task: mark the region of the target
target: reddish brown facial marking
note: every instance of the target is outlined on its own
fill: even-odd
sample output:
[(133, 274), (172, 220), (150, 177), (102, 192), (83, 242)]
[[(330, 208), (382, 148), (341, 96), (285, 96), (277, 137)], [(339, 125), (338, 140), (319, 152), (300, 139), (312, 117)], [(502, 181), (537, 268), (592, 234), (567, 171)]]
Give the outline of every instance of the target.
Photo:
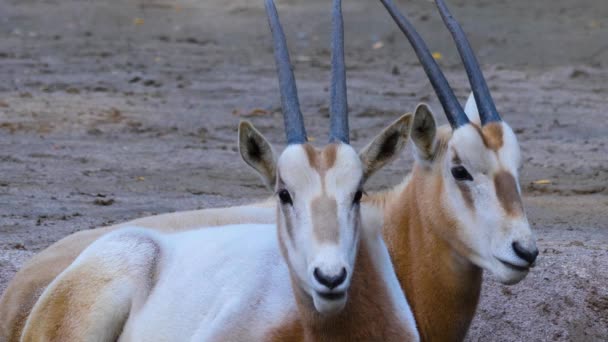
[(454, 164), (462, 164), (462, 160), (461, 159), (454, 148), (452, 148), (453, 153), (452, 162)]
[[(291, 219), (291, 216), (286, 213), (283, 213), (282, 217), (284, 218), (284, 223), (283, 221), (277, 222), (277, 223), (286, 225), (285, 226), (284, 228), (287, 232), (288, 236), (291, 241), (292, 244), (294, 240), (293, 231), (293, 223)], [(277, 214), (283, 210), (283, 206), (278, 204), (277, 209)], [(281, 216), (276, 216), (279, 217)]]
[(464, 200), (466, 205), (470, 210), (474, 210), (474, 203), (472, 195), (469, 187), (461, 182), (457, 182), (458, 187)]
[[(472, 195), (470, 191), (470, 188), (465, 184), (461, 182), (457, 182), (457, 185), (468, 208), (472, 210), (474, 209), (474, 204)], [(462, 164), (462, 161), (455, 149), (452, 149), (453, 153), (452, 162), (453, 164), (458, 165)]]
[(318, 167), (318, 154), (319, 154), (315, 148), (311, 145), (307, 144), (304, 144), (303, 147), (307, 155), (308, 161), (311, 168), (317, 169)]
[(337, 158), (337, 154), (338, 144), (330, 144), (320, 151), (316, 149), (311, 145), (308, 144), (304, 144), (303, 147), (306, 153), (310, 167), (317, 170), (321, 175), (323, 177), (326, 171), (334, 166)]
[(313, 222), (313, 229), (315, 236), (318, 241), (331, 242), (337, 242), (339, 238), (339, 225), (337, 215), (337, 204), (335, 200), (326, 196), (322, 196), (314, 199), (311, 204), (311, 214)]
[(520, 195), (517, 188), (517, 184), (512, 174), (506, 171), (500, 171), (494, 176), (494, 181), (497, 197), (502, 206), (508, 215), (513, 216), (517, 216), (523, 214), (523, 207)]
[(326, 171), (327, 170), (333, 167), (335, 164), (337, 156), (337, 151), (338, 145), (336, 144), (331, 144), (327, 146), (326, 147), (322, 152), (323, 156), (323, 167)]
[(498, 151), (503, 145), (503, 132), (501, 124), (498, 122), (492, 122), (485, 125), (481, 128), (481, 131), (485, 146), (494, 151)]

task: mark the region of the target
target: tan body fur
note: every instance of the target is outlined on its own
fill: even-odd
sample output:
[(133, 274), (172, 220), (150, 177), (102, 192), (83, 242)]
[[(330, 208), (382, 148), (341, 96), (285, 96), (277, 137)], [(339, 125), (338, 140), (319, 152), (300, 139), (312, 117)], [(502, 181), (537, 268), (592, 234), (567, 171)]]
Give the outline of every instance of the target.
[(430, 217), (424, 214), (434, 210), (438, 199), (433, 197), (439, 194), (436, 188), (442, 186), (426, 179), (421, 170), (414, 170), (406, 186), (402, 191), (390, 195), (395, 198), (384, 208), (385, 219), (384, 230), (387, 243), (395, 265), (395, 270), (414, 313), (422, 341), (455, 341), (463, 339), (474, 316), (480, 293), (482, 278), (482, 270), (458, 254), (436, 231), (455, 229), (452, 221), (444, 215)]

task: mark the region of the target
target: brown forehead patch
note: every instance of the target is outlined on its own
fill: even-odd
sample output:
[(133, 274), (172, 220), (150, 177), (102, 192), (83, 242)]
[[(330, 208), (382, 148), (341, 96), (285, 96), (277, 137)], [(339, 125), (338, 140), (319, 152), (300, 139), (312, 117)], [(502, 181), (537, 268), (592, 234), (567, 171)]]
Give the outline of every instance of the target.
[(318, 155), (319, 153), (312, 145), (308, 144), (304, 144), (303, 147), (306, 153), (308, 159), (309, 165), (313, 168), (317, 169), (318, 167)]
[(487, 124), (480, 128), (475, 124), (474, 126), (478, 131), (486, 147), (494, 151), (498, 151), (503, 145), (503, 130), (501, 124), (498, 122), (492, 122)]
[(497, 198), (508, 215), (513, 216), (517, 216), (523, 214), (523, 206), (520, 195), (518, 191), (517, 184), (512, 174), (506, 171), (500, 171), (495, 175), (494, 180)]
[(322, 153), (323, 157), (323, 166), (325, 170), (332, 168), (335, 164), (337, 156), (337, 151), (338, 145), (336, 144), (331, 144), (329, 145), (328, 145), (324, 148)]
[(311, 207), (311, 214), (313, 222), (313, 229), (315, 236), (318, 241), (331, 242), (337, 242), (339, 238), (339, 228), (337, 213), (337, 204), (335, 199), (323, 195), (312, 200)]
[(308, 144), (304, 144), (303, 147), (306, 153), (310, 166), (318, 171), (322, 174), (326, 171), (334, 166), (337, 158), (337, 152), (338, 144), (330, 144), (326, 146), (321, 150), (315, 149), (312, 145)]

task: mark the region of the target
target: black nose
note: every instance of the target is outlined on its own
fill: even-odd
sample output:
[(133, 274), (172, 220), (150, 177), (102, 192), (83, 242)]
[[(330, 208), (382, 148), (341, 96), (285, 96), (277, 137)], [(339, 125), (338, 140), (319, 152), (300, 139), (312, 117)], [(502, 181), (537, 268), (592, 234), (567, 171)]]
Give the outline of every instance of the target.
[(538, 249), (536, 248), (531, 249), (533, 250), (528, 250), (523, 247), (518, 243), (520, 242), (513, 242), (512, 246), (517, 256), (526, 261), (530, 264), (533, 264), (537, 257), (539, 253)]
[(317, 281), (331, 290), (335, 288), (341, 284), (346, 280), (347, 274), (346, 269), (342, 267), (340, 274), (334, 276), (330, 276), (323, 274), (318, 268), (314, 268), (314, 276)]

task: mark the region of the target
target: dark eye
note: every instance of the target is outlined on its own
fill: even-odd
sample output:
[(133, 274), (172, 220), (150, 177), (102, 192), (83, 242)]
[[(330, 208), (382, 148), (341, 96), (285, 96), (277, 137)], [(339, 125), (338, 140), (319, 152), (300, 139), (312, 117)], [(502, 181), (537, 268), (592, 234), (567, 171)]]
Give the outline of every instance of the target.
[(284, 189), (283, 189), (278, 192), (278, 195), (282, 204), (287, 204), (292, 205), (292, 199), (288, 191)]
[(454, 178), (459, 181), (471, 181), (474, 179), (473, 178), (469, 172), (467, 171), (465, 167), (461, 166), (456, 166), (451, 169), (451, 172)]
[(364, 193), (360, 190), (358, 190), (355, 194), (353, 200), (353, 204), (359, 204), (362, 198), (363, 194)]

